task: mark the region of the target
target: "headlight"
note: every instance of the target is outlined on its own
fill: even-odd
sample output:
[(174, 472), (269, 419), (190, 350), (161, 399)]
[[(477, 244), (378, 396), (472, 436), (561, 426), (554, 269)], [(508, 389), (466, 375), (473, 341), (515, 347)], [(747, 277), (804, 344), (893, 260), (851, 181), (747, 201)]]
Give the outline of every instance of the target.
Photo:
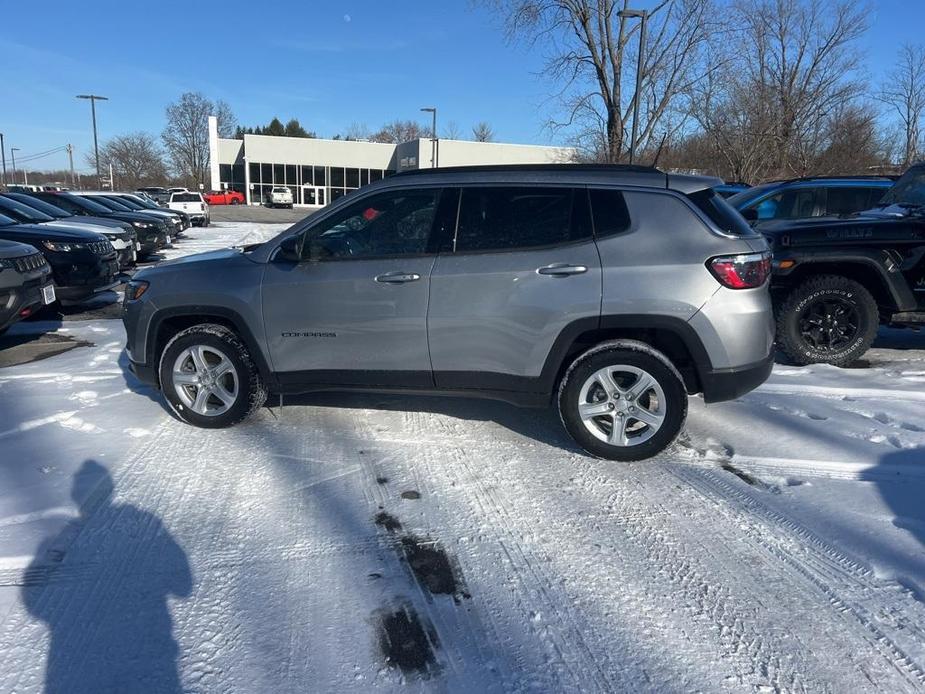
[(82, 244), (76, 243), (71, 243), (48, 241), (43, 241), (42, 243), (45, 248), (51, 251), (58, 252), (68, 252), (80, 249)]
[(13, 261), (5, 258), (0, 258), (0, 272), (4, 269), (11, 269), (15, 268)]
[(150, 284), (146, 281), (140, 280), (131, 280), (127, 285), (125, 292), (125, 297), (127, 301), (133, 301), (139, 299), (147, 290)]
[(154, 227), (155, 225), (154, 223), (137, 221), (130, 222), (135, 228), (146, 229)]

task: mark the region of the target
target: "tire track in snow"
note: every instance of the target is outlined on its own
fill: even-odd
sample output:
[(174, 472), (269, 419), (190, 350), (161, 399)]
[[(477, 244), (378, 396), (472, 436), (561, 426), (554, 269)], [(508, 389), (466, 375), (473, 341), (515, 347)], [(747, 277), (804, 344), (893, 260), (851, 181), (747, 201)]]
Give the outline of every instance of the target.
[[(881, 655), (887, 664), (906, 679), (911, 692), (925, 686), (925, 668), (910, 654), (914, 650), (920, 651), (924, 635), (925, 608), (906, 588), (888, 581), (879, 581), (870, 570), (812, 532), (757, 500), (754, 495), (738, 488), (711, 470), (677, 467), (670, 469), (671, 474), (689, 485), (704, 497), (712, 501), (719, 512), (738, 526), (752, 543), (763, 548), (792, 573), (802, 577), (826, 597), (831, 607), (846, 623), (847, 634), (860, 637)], [(904, 634), (911, 645), (904, 646), (897, 642)]]

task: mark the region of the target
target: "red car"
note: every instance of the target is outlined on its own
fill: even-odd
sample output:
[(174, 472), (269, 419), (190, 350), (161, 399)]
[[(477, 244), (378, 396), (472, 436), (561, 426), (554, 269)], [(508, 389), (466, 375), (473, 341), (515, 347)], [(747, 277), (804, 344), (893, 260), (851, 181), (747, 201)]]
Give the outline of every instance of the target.
[(212, 205), (232, 205), (245, 204), (245, 197), (241, 192), (231, 190), (225, 191), (210, 191), (203, 196), (207, 204)]

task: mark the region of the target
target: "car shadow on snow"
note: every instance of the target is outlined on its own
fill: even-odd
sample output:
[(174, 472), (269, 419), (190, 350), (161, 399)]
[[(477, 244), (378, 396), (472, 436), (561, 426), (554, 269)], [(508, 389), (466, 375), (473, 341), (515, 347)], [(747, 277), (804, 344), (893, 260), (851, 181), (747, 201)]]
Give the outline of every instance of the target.
[[(477, 422), (493, 422), (526, 438), (573, 453), (582, 453), (566, 432), (556, 412), (552, 407), (540, 408), (523, 408), (499, 401), (479, 398), (451, 397), (435, 395), (417, 395), (329, 392), (284, 396), (284, 407), (295, 406), (315, 406), (339, 408), (428, 413)], [(271, 396), (270, 405), (276, 405), (279, 401), (278, 396)]]
[[(925, 549), (925, 504), (922, 500), (922, 493), (925, 489), (925, 447), (916, 447), (893, 452), (882, 456), (878, 466), (884, 471), (872, 478), (883, 501), (893, 513), (892, 523), (895, 527), (906, 531)], [(925, 602), (925, 594), (920, 587), (909, 586), (907, 581), (901, 581), (916, 592), (919, 599)], [(909, 471), (906, 475), (903, 468)], [(872, 472), (878, 472), (875, 467)]]
[(45, 674), (46, 692), (98, 692), (133, 691), (182, 692), (177, 665), (178, 647), (173, 635), (173, 625), (168, 603), (169, 597), (186, 598), (191, 594), (193, 580), (186, 554), (157, 516), (136, 506), (114, 502), (115, 485), (106, 468), (94, 460), (86, 460), (74, 475), (71, 494), (80, 513), (58, 533), (42, 541), (22, 578), (21, 599), (30, 614), (48, 625), (50, 643)]

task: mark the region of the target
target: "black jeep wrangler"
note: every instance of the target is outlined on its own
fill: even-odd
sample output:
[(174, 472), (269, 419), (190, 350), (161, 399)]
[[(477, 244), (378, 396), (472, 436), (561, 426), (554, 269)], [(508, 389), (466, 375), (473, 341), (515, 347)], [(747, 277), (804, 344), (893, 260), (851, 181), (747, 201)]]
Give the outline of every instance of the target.
[(801, 365), (820, 362), (841, 366), (848, 366), (863, 355), (873, 342), (879, 325), (910, 327), (925, 325), (925, 167), (925, 163), (912, 166), (885, 195), (876, 208), (855, 215), (776, 222), (762, 226), (761, 231), (771, 244), (774, 258), (771, 289), (777, 317), (777, 340), (779, 348), (794, 362)]

